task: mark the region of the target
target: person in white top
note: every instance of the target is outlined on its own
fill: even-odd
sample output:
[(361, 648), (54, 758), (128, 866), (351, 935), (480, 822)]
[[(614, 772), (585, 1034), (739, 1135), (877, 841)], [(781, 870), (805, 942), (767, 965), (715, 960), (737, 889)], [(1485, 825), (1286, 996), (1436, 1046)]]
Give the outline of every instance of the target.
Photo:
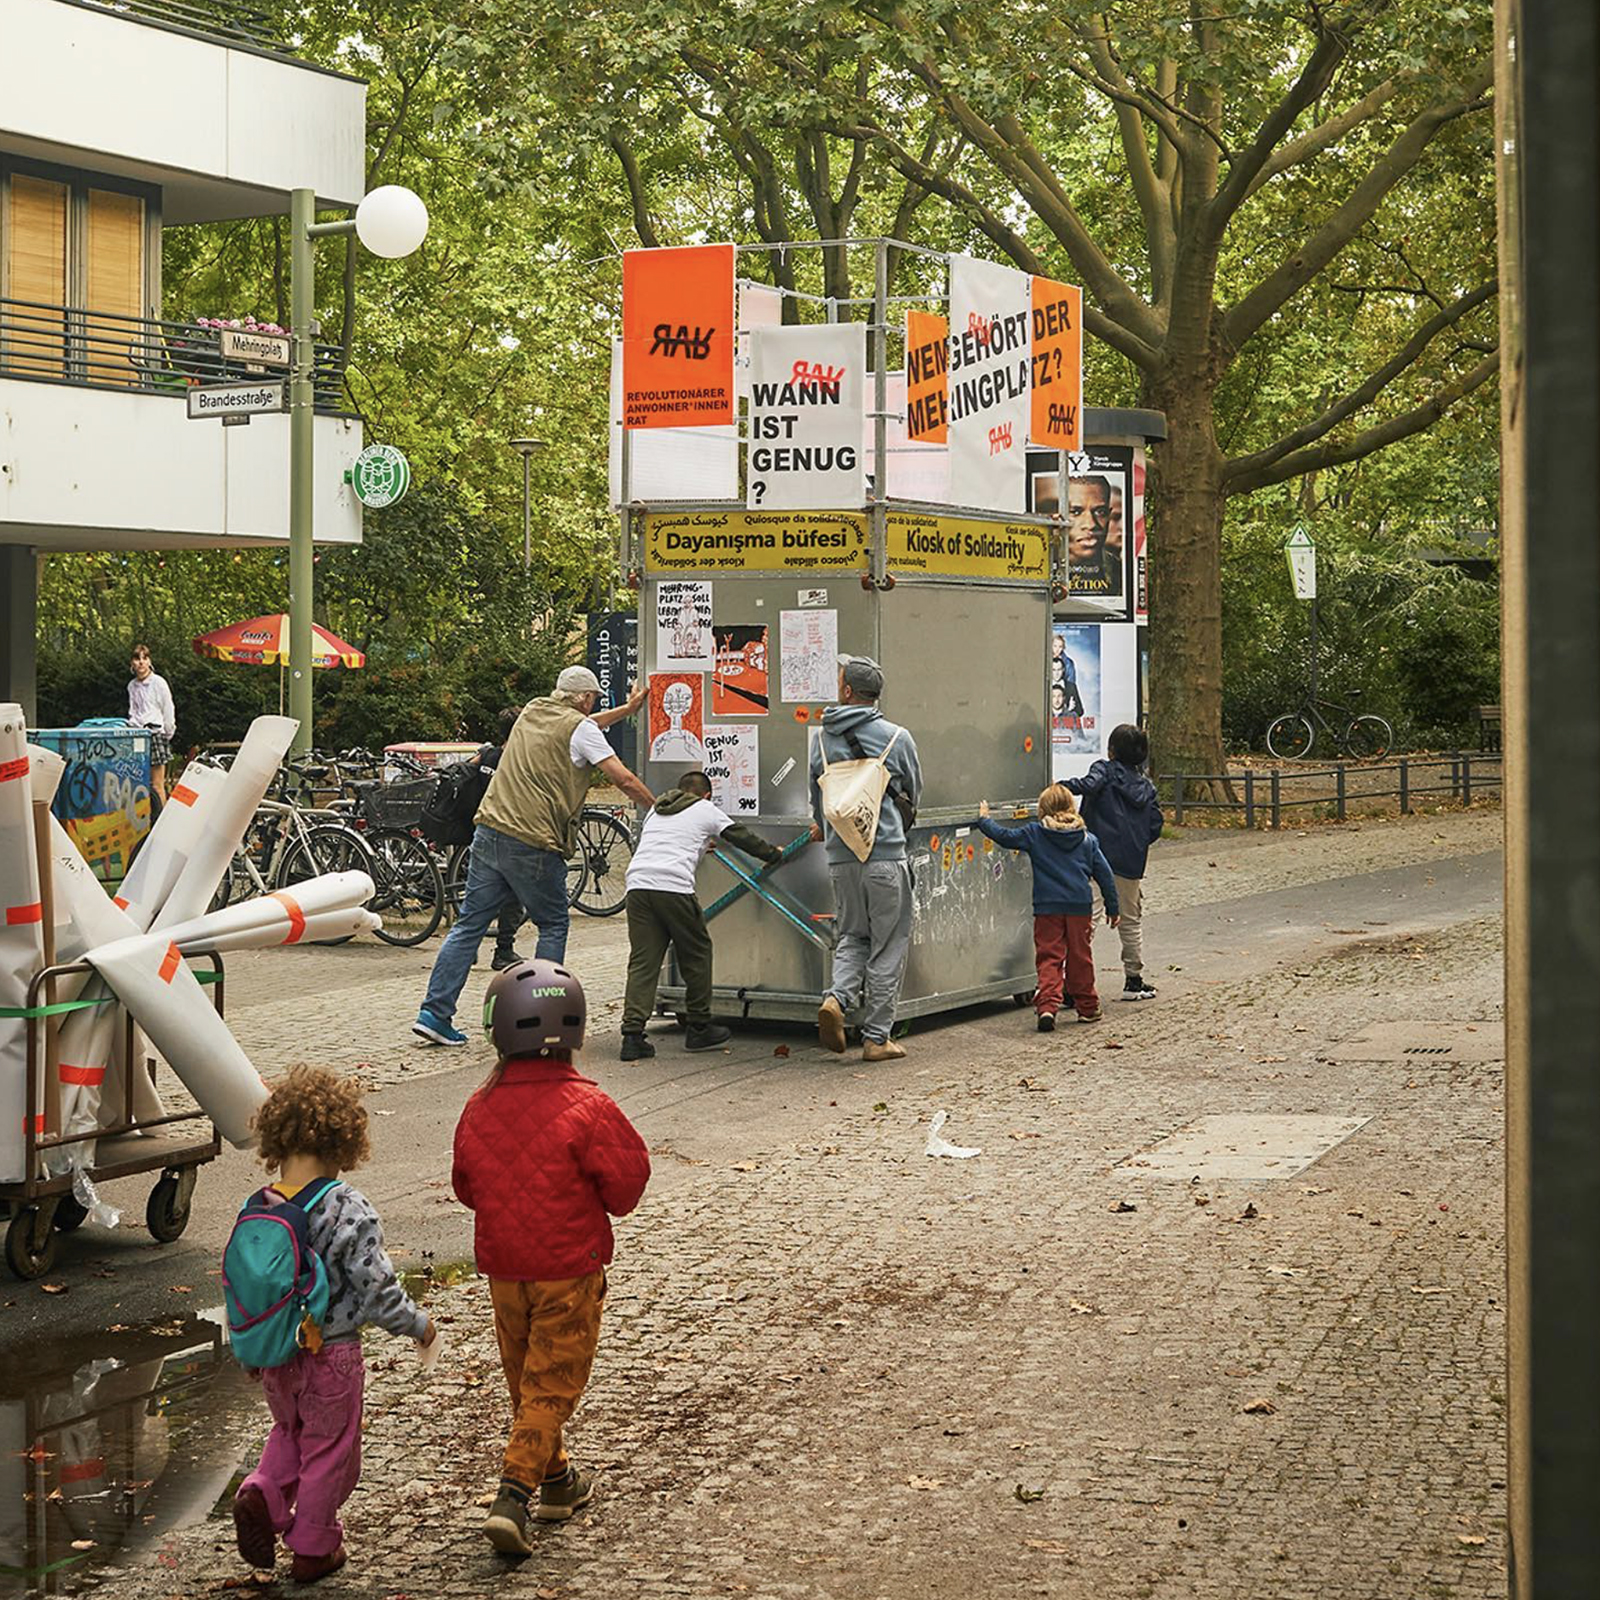
[(712, 785), (704, 771), (683, 773), (677, 786), (659, 797), (646, 818), (625, 878), (630, 955), (622, 1021), (622, 1061), (650, 1059), (656, 1051), (643, 1030), (656, 1002), (662, 963), (669, 947), (673, 949), (685, 986), (688, 1023), (684, 1047), (692, 1051), (714, 1048), (728, 1041), (730, 1030), (712, 1022), (712, 944), (694, 887), (700, 859), (715, 842), (731, 845), (772, 865), (783, 861), (782, 851), (727, 815), (711, 801)]
[(147, 729), (151, 734), (151, 787), (160, 805), (167, 800), (166, 774), (172, 751), (172, 740), (175, 733), (175, 710), (171, 691), (165, 679), (154, 671), (148, 646), (141, 643), (134, 646), (130, 663), (131, 676), (128, 686), (128, 721), (135, 726)]

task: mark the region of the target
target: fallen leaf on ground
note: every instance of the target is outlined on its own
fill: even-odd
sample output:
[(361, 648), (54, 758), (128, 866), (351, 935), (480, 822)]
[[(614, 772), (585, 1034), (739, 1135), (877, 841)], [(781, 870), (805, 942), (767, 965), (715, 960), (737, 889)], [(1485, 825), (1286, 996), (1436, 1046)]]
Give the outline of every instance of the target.
[(1107, 1206), (1110, 1212), (1119, 1214), (1132, 1213), (1138, 1209), (1135, 1204), (1120, 1199)]
[(1104, 1050), (1121, 1050), (1125, 1047), (1121, 1042), (1109, 1041), (1101, 1045)]
[(1480, 1546), (1486, 1543), (1486, 1536), (1481, 1534), (1464, 1534), (1457, 1534), (1458, 1542), (1470, 1546)]
[(1241, 1409), (1245, 1414), (1274, 1414), (1278, 1408), (1271, 1400), (1264, 1398), (1258, 1398), (1247, 1402)]
[(943, 1486), (943, 1480), (911, 1474), (907, 1480), (908, 1486), (914, 1490), (921, 1491), (929, 1491)]
[(1023, 1077), (1018, 1080), (1018, 1085), (1028, 1092), (1045, 1092), (1045, 1086), (1036, 1079), (1029, 1077)]
[(1041, 1135), (1036, 1131), (1031, 1131), (1013, 1130), (1007, 1136), (1014, 1140), (1023, 1140), (1039, 1138)]
[(1211, 1204), (1211, 1197), (1207, 1195), (1198, 1194), (1193, 1197), (1194, 1205), (1203, 1207)]
[(1063, 1543), (1056, 1541), (1030, 1538), (1023, 1540), (1024, 1547), (1045, 1553), (1056, 1554), (1071, 1554), (1070, 1547)]
[(1253, 1203), (1247, 1203), (1238, 1220), (1253, 1220), (1259, 1217), (1260, 1213)]
[(773, 1055), (780, 1058), (786, 1058), (790, 1056), (791, 1052), (790, 1047), (785, 1044), (780, 1044), (774, 1048)]
[(69, 1292), (69, 1285), (62, 1283), (45, 1283), (40, 1285), (43, 1293), (51, 1295), (59, 1295)]
[(1074, 1299), (1069, 1301), (1069, 1309), (1073, 1314), (1084, 1315), (1096, 1314), (1096, 1307), (1079, 1300)]
[(1412, 1292), (1421, 1295), (1436, 1295), (1448, 1292), (1444, 1286), (1422, 1285), (1412, 1285)]
[(759, 1163), (752, 1160), (747, 1160), (738, 1162), (732, 1164), (731, 1170), (742, 1172), (753, 1172), (759, 1170)]
[(1034, 1503), (1042, 1500), (1045, 1496), (1045, 1491), (1042, 1487), (1037, 1489), (1027, 1489), (1019, 1482), (1015, 1487), (1014, 1496), (1020, 1502), (1025, 1504)]
[(193, 1292), (191, 1286), (187, 1285), (174, 1285), (170, 1287), (172, 1292), (182, 1294), (189, 1294)]
[(96, 1541), (89, 1539), (79, 1539), (71, 1541), (71, 1548), (80, 1551), (90, 1550), (96, 1547)]

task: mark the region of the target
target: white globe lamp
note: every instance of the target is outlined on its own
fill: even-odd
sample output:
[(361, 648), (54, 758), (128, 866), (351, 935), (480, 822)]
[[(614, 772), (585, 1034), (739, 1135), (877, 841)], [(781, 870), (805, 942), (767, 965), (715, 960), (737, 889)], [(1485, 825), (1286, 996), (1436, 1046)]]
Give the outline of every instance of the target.
[(362, 244), (376, 256), (392, 259), (408, 256), (420, 246), (427, 234), (429, 219), (425, 203), (416, 193), (401, 185), (383, 185), (369, 192), (358, 206), (355, 218), (356, 231)]

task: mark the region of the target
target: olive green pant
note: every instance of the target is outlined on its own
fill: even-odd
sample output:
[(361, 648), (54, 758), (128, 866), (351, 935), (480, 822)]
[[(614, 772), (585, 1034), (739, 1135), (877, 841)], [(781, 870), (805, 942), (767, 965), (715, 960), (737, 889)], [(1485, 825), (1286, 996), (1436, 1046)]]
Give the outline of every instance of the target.
[(621, 1031), (625, 1034), (641, 1033), (655, 1006), (662, 964), (669, 946), (673, 949), (686, 992), (685, 1009), (690, 1027), (703, 1027), (711, 1022), (713, 947), (697, 897), (691, 894), (642, 889), (627, 892), (626, 909), (630, 943), (630, 954)]

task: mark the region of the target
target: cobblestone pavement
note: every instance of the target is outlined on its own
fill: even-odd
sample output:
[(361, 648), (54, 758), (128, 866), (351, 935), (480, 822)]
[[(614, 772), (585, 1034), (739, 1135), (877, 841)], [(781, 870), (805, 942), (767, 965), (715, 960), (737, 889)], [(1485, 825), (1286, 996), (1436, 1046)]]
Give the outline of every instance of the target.
[[(329, 1598), (779, 1596), (795, 1600), (1047, 1595), (1115, 1600), (1498, 1597), (1505, 1595), (1500, 1065), (1426, 1053), (1349, 1061), (1340, 1046), (1376, 1021), (1415, 1021), (1424, 1047), (1499, 1045), (1500, 929), (1491, 907), (1451, 919), (1420, 907), (1414, 925), (1366, 927), (1344, 947), (1187, 988), (1180, 976), (1153, 1005), (1112, 1007), (1107, 1023), (1040, 1037), (1025, 1015), (995, 1009), (913, 1038), (911, 1056), (888, 1071), (819, 1058), (808, 1105), (791, 1093), (750, 1121), (737, 1158), (691, 1129), (656, 1151), (657, 1176), (638, 1214), (621, 1225), (600, 1362), (570, 1438), (580, 1460), (602, 1470), (600, 1498), (572, 1523), (540, 1532), (532, 1559), (508, 1568), (476, 1534), (507, 1416), (482, 1286), (470, 1279), (429, 1295), (452, 1345), (431, 1380), (418, 1376), (409, 1349), (373, 1335), (364, 1478), (347, 1511), (351, 1567), (317, 1589)], [(1493, 849), (1499, 818), (1474, 815), (1278, 840), (1186, 843), (1166, 853), (1147, 917), (1154, 936), (1162, 909)], [(1200, 1115), (1310, 1114), (1366, 1120), (1314, 1164), (1280, 1178), (1171, 1175), (1136, 1164), (1153, 1146)], [(149, 1563), (116, 1576), (118, 1600), (207, 1595), (240, 1585), (229, 1527), (216, 1520), (166, 1539)], [(418, 969), (345, 990), (258, 998), (240, 981), (240, 1032), (299, 1015), (333, 1045), (416, 993)], [(967, 1162), (925, 1157), (928, 1119), (948, 1108), (947, 1137), (982, 1150)], [(375, 1074), (434, 1069), (444, 1052), (372, 1052)], [(708, 1127), (759, 1091), (720, 1083), (699, 1110)], [(617, 946), (616, 931), (581, 929), (591, 975)], [(604, 1083), (622, 1094), (628, 1072), (596, 1054)]]

